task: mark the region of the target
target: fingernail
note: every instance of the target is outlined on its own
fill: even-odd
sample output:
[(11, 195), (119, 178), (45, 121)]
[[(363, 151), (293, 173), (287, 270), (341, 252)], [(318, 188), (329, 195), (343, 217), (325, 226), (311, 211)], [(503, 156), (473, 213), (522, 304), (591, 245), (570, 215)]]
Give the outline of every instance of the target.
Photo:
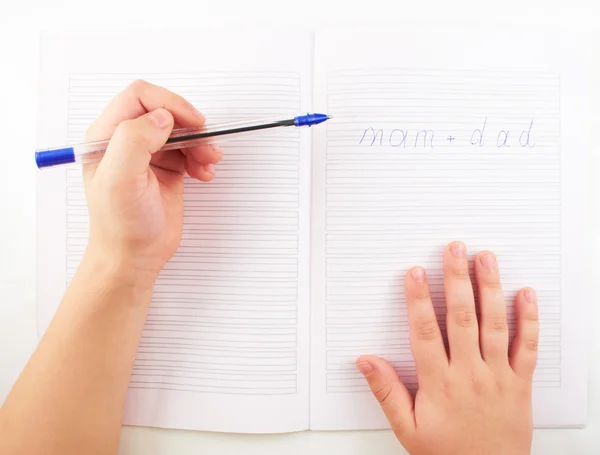
[(205, 171), (206, 171), (214, 175), (215, 174), (215, 170), (214, 165), (209, 163), (204, 165)]
[(423, 268), (419, 267), (416, 267), (412, 269), (411, 274), (412, 277), (415, 282), (424, 282), (425, 278), (425, 273)]
[(206, 119), (204, 115), (194, 107), (193, 110), (193, 114), (202, 122), (200, 123), (205, 123)]
[(164, 128), (170, 125), (172, 121), (172, 115), (167, 111), (165, 109), (159, 108), (150, 113), (148, 117), (155, 121), (157, 126), (160, 128)]
[(461, 242), (456, 242), (451, 245), (451, 252), (454, 257), (459, 258), (466, 256), (466, 249), (465, 245)]
[(495, 255), (494, 255), (490, 253), (487, 253), (482, 256), (481, 256), (480, 260), (485, 269), (496, 269), (497, 267), (497, 261)]
[(357, 367), (362, 374), (366, 376), (374, 371), (373, 367), (370, 363), (366, 361), (362, 361), (357, 364)]
[(535, 303), (536, 299), (536, 295), (535, 291), (531, 289), (527, 289), (525, 292), (525, 298), (528, 303)]

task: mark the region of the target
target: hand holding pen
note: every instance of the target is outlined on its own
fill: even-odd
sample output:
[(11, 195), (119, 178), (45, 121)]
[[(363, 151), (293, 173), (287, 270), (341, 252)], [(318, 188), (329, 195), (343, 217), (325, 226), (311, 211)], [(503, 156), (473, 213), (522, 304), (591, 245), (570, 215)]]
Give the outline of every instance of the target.
[[(322, 123), (331, 117), (324, 114), (307, 114), (285, 119), (265, 119), (227, 124), (223, 125), (183, 128), (174, 130), (160, 151), (166, 151), (191, 147), (203, 144), (215, 144), (253, 133), (269, 130), (291, 127), (308, 127)], [(106, 140), (48, 149), (37, 150), (35, 154), (37, 166), (42, 168), (78, 162), (83, 164), (100, 161), (110, 142)]]

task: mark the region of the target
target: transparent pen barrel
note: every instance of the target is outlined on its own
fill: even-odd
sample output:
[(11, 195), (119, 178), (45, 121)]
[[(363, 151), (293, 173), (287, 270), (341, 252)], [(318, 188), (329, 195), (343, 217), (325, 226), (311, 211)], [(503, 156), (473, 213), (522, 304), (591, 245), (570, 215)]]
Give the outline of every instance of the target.
[[(241, 139), (254, 138), (258, 136), (274, 136), (280, 134), (284, 130), (294, 126), (293, 119), (283, 120), (279, 117), (237, 122), (212, 126), (208, 125), (200, 128), (181, 128), (173, 130), (166, 143), (160, 150), (165, 151), (192, 147), (204, 144), (217, 144)], [(105, 153), (110, 142), (106, 140), (50, 149), (36, 150), (36, 160), (38, 167), (43, 168), (61, 164), (78, 163), (84, 164), (100, 161)]]

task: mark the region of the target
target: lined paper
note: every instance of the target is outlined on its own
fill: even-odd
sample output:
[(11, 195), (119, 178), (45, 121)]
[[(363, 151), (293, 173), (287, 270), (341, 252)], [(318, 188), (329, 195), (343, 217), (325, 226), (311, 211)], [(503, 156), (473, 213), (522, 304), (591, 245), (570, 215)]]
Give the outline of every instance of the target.
[[(299, 211), (299, 131), (224, 145), (224, 162), (217, 166), (218, 176), (213, 184), (207, 185), (188, 178), (186, 182), (184, 224), (181, 246), (158, 279), (129, 387), (143, 389), (162, 389), (224, 394), (293, 394), (297, 392), (297, 338)], [(143, 75), (137, 77), (171, 89), (203, 109), (211, 122), (235, 121), (249, 118), (282, 116), (300, 109), (300, 80), (298, 74), (249, 72)], [(82, 142), (86, 128), (115, 94), (132, 81), (132, 75), (104, 74), (70, 74), (68, 143)], [(67, 221), (68, 279), (75, 272), (85, 248), (88, 225), (80, 168), (74, 167), (67, 170)], [(196, 93), (196, 87), (211, 87), (211, 93)], [(279, 266), (287, 266), (289, 272), (281, 276)]]
[[(528, 285), (536, 289), (540, 304), (540, 352), (533, 388), (547, 395), (560, 394), (564, 384), (563, 324), (565, 286), (562, 279), (564, 259), (564, 218), (561, 125), (561, 79), (558, 69), (536, 61), (527, 61), (522, 69), (508, 69), (501, 56), (495, 61), (484, 56), (477, 66), (455, 64), (457, 44), (450, 41), (440, 48), (433, 38), (410, 51), (396, 49), (393, 44), (407, 40), (403, 34), (381, 33), (362, 41), (342, 35), (324, 33), (317, 43), (315, 100), (317, 107), (333, 117), (315, 139), (313, 194), (313, 249), (311, 429), (345, 428), (384, 428), (389, 427), (354, 362), (362, 354), (375, 354), (389, 360), (411, 392), (415, 393), (418, 385), (410, 347), (403, 281), (405, 273), (416, 264), (427, 269), (431, 293), (440, 326), (445, 332), (442, 257), (444, 246), (455, 239), (466, 242), (471, 257), (481, 250), (493, 250), (499, 259), (511, 337), (515, 331), (514, 298), (519, 289)], [(542, 418), (538, 407), (536, 424), (561, 419), (558, 415)], [(515, 60), (526, 59), (507, 43)], [(454, 40), (472, 42), (466, 38), (455, 36)]]
[[(326, 256), (327, 392), (367, 391), (367, 385), (353, 364), (358, 354), (374, 351), (390, 359), (407, 384), (416, 385), (414, 367), (408, 344), (408, 321), (398, 272), (409, 269), (417, 256), (429, 272), (429, 280), (440, 326), (445, 326), (441, 254), (444, 244), (455, 237), (463, 240), (473, 252), (490, 248), (500, 257), (510, 328), (514, 329), (513, 300), (518, 289), (527, 284), (539, 290), (541, 332), (539, 365), (534, 380), (535, 386), (560, 387), (560, 211), (559, 82), (557, 75), (542, 73), (411, 70), (347, 70), (327, 73), (328, 112), (336, 119), (327, 128), (326, 185)], [(423, 257), (423, 252), (438, 252), (435, 256)], [(514, 109), (524, 103), (525, 111)]]
[[(307, 384), (308, 288), (308, 186), (309, 154), (300, 152), (308, 145), (297, 129), (259, 134), (222, 144), (224, 160), (216, 166), (216, 178), (209, 185), (186, 177), (184, 188), (184, 221), (181, 245), (157, 280), (131, 377), (125, 422), (135, 424), (225, 430), (273, 432), (307, 429)], [(299, 62), (289, 65), (198, 71), (150, 72), (78, 71), (68, 72), (67, 143), (83, 142), (85, 131), (109, 101), (135, 79), (142, 79), (175, 91), (203, 111), (210, 123), (217, 124), (260, 118), (284, 118), (301, 112), (304, 102), (303, 70)], [(88, 220), (80, 167), (75, 166), (65, 170), (66, 197), (66, 285), (77, 269), (87, 242)], [(180, 407), (171, 395), (179, 393)], [(119, 67), (112, 62), (107, 69)]]
[[(135, 364), (125, 410), (125, 424), (214, 431), (271, 433), (305, 430), (344, 430), (389, 428), (387, 421), (353, 364), (360, 354), (377, 354), (389, 359), (413, 393), (417, 385), (409, 346), (402, 278), (409, 267), (419, 264), (428, 269), (436, 313), (444, 329), (441, 260), (443, 245), (458, 238), (466, 242), (471, 255), (485, 248), (498, 253), (511, 330), (514, 335), (513, 295), (523, 286), (535, 286), (540, 300), (540, 358), (533, 389), (535, 426), (579, 426), (585, 423), (585, 339), (587, 206), (584, 84), (578, 37), (512, 29), (403, 26), (400, 30), (361, 28), (320, 32), (313, 36), (295, 31), (240, 30), (215, 42), (210, 33), (164, 37), (121, 35), (50, 35), (43, 39), (39, 147), (80, 141), (86, 128), (110, 98), (133, 79), (144, 78), (177, 91), (201, 109), (212, 123), (312, 111), (333, 114), (333, 119), (312, 130), (312, 151), (306, 131), (248, 138), (224, 145), (225, 160), (217, 166), (217, 179), (208, 186), (186, 178), (184, 227), (181, 246), (159, 277)], [(87, 216), (78, 168), (61, 168), (40, 172), (38, 202), (38, 317), (40, 333), (44, 331), (76, 269), (87, 240)], [(205, 50), (185, 43), (212, 42)]]

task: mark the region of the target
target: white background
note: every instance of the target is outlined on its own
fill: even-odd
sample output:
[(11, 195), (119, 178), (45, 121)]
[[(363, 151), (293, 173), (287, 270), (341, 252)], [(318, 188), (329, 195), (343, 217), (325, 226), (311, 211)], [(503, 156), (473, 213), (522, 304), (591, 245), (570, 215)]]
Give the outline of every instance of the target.
[[(254, 23), (257, 27), (286, 24), (320, 27), (339, 23), (398, 24), (418, 20), (426, 24), (441, 22), (507, 22), (519, 24), (559, 24), (568, 28), (600, 30), (600, 9), (596, 0), (505, 0), (501, 1), (443, 0), (365, 0), (361, 1), (323, 0), (199, 0), (195, 1), (101, 0), (94, 2), (86, 0), (50, 0), (28, 1), (0, 0), (0, 402), (5, 396), (36, 345), (35, 306), (35, 167), (32, 153), (36, 145), (37, 76), (39, 67), (39, 31), (44, 30), (86, 29), (107, 30), (115, 29), (157, 34), (161, 30), (179, 28), (192, 30), (215, 26), (214, 42), (240, 24)], [(238, 454), (398, 454), (405, 453), (390, 432), (352, 432), (330, 433), (309, 432), (281, 435), (237, 435), (136, 428), (123, 428), (120, 454)], [(589, 396), (588, 427), (581, 430), (539, 430), (535, 431), (533, 453), (541, 455), (567, 454), (571, 455), (600, 453), (600, 330), (593, 325), (600, 322), (600, 294), (596, 293), (588, 301)], [(600, 143), (595, 138), (600, 131), (600, 33), (596, 33), (594, 54), (589, 56), (594, 71), (590, 76), (592, 105), (590, 121), (585, 127), (590, 139), (589, 153), (595, 227), (600, 213), (600, 176)], [(600, 283), (600, 232), (594, 227), (590, 276), (594, 283)], [(202, 59), (202, 47), (211, 46), (211, 42), (197, 42), (198, 53), (189, 57)]]

